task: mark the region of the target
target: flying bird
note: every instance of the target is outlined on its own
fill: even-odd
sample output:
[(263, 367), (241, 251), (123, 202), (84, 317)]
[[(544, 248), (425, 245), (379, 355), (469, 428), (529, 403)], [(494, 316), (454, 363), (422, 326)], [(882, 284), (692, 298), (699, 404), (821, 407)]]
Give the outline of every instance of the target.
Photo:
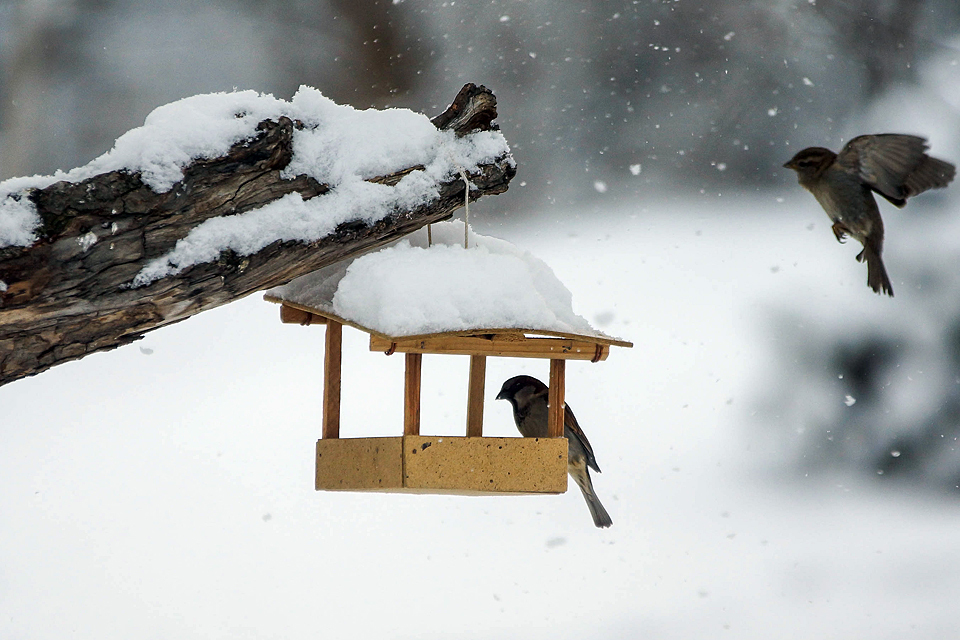
[(955, 176), (955, 167), (951, 163), (926, 155), (928, 147), (925, 139), (917, 136), (900, 134), (860, 135), (850, 140), (838, 154), (821, 147), (811, 147), (802, 150), (782, 166), (796, 171), (800, 185), (812, 193), (833, 222), (832, 229), (838, 241), (842, 243), (847, 235), (864, 245), (856, 260), (867, 263), (869, 287), (879, 294), (895, 295), (881, 257), (884, 237), (883, 223), (873, 193), (877, 193), (899, 208), (905, 207), (906, 199), (930, 189), (946, 187)]
[[(518, 429), (523, 436), (544, 438), (548, 436), (548, 387), (539, 380), (530, 376), (522, 375), (511, 378), (504, 383), (496, 398), (509, 401), (512, 406), (514, 418)], [(569, 405), (565, 405), (564, 422), (564, 435), (568, 442), (568, 473), (579, 486), (586, 501), (595, 525), (602, 528), (612, 526), (612, 520), (595, 493), (589, 471), (589, 467), (600, 473), (592, 447), (579, 425)]]

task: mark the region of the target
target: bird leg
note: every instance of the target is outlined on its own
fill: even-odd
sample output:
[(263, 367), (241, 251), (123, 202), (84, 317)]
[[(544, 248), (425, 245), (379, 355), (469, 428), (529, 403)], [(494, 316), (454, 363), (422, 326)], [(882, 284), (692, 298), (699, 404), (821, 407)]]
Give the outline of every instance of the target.
[(847, 228), (843, 224), (839, 222), (835, 222), (831, 227), (835, 236), (839, 243), (845, 243), (845, 240), (849, 232)]

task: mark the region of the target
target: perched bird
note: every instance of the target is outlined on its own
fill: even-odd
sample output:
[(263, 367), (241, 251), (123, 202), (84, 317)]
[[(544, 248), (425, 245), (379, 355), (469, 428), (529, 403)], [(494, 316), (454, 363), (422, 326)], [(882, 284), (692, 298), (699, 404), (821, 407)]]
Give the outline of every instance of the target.
[(810, 147), (802, 150), (783, 166), (797, 172), (799, 184), (812, 193), (834, 223), (831, 229), (840, 243), (848, 234), (863, 245), (858, 261), (867, 263), (868, 285), (876, 292), (893, 296), (893, 289), (881, 258), (884, 235), (883, 224), (873, 192), (877, 193), (899, 208), (906, 204), (906, 199), (932, 188), (944, 188), (955, 176), (955, 165), (926, 155), (928, 147), (925, 138), (900, 134), (861, 135), (850, 140), (838, 154), (822, 147)]
[[(548, 387), (535, 378), (524, 375), (511, 378), (504, 383), (496, 398), (509, 401), (512, 406), (515, 421), (518, 429), (524, 437), (537, 437), (544, 438), (548, 436)], [(612, 526), (612, 520), (600, 502), (594, 490), (588, 467), (600, 472), (592, 447), (580, 427), (569, 405), (565, 405), (564, 424), (564, 435), (568, 442), (568, 472), (580, 488), (590, 510), (595, 525), (602, 528)]]

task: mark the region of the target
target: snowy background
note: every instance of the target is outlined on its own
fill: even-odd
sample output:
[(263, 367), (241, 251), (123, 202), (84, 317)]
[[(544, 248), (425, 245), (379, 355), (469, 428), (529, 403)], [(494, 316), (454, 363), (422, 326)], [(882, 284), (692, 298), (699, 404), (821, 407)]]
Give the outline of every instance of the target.
[[(280, 325), (277, 307), (254, 296), (152, 334), (138, 344), (65, 365), (1, 389), (4, 446), (0, 458), (0, 636), (12, 638), (282, 638), (307, 636), (425, 638), (715, 637), (814, 637), (943, 638), (960, 631), (954, 609), (960, 593), (960, 504), (914, 484), (886, 485), (878, 475), (839, 471), (784, 472), (803, 434), (775, 437), (778, 422), (757, 423), (755, 412), (769, 381), (761, 364), (796, 332), (773, 333), (765, 319), (775, 308), (840, 308), (856, 317), (889, 312), (891, 302), (869, 292), (852, 247), (838, 248), (813, 201), (793, 195), (723, 202), (641, 202), (580, 211), (580, 224), (512, 224), (493, 211), (477, 216), (487, 232), (509, 238), (545, 259), (573, 292), (575, 307), (601, 329), (634, 340), (634, 350), (616, 349), (607, 362), (570, 364), (567, 394), (605, 469), (595, 483), (616, 524), (610, 530), (596, 530), (577, 491), (554, 497), (478, 498), (314, 493), (313, 444), (319, 434), (323, 328)], [(402, 359), (369, 352), (364, 334), (346, 329), (342, 431), (344, 435), (396, 435), (402, 428)], [(463, 433), (468, 358), (434, 356), (424, 360), (423, 432)], [(514, 435), (509, 405), (491, 400), (504, 379), (521, 371), (546, 378), (546, 364), (522, 360), (489, 361), (485, 423), (489, 435)], [(844, 389), (816, 397), (824, 412), (847, 412)], [(888, 268), (901, 274), (908, 266), (891, 249)], [(896, 303), (910, 305), (915, 291), (902, 285)], [(911, 383), (904, 378), (893, 389), (905, 394)]]
[[(398, 104), (437, 114), (465, 81), (484, 82), (500, 97), (500, 121), (520, 168), (510, 192), (470, 207), (476, 231), (508, 240), (542, 258), (573, 293), (574, 309), (599, 329), (634, 342), (602, 363), (567, 366), (567, 397), (598, 454), (596, 489), (616, 524), (595, 530), (580, 496), (470, 498), (319, 493), (313, 491), (313, 445), (319, 434), (323, 328), (280, 325), (277, 307), (254, 296), (151, 334), (136, 344), (65, 365), (0, 388), (0, 637), (13, 639), (106, 638), (574, 638), (809, 637), (942, 638), (960, 635), (960, 451), (960, 199), (957, 187), (921, 196), (900, 213), (885, 205), (885, 260), (898, 294), (892, 301), (870, 293), (855, 245), (838, 246), (818, 205), (778, 166), (803, 145), (837, 146), (856, 133), (887, 130), (924, 134), (938, 157), (960, 162), (959, 6), (951, 0), (919, 2), (621, 3), (592, 2), (386, 3), (379, 33), (352, 1), (316, 3), (185, 2), (29, 2), (0, 4), (2, 178), (86, 164), (160, 104), (200, 92), (249, 87), (288, 99), (302, 82), (355, 106)], [(343, 434), (396, 435), (402, 428), (402, 358), (369, 352), (361, 333), (346, 329)], [(423, 432), (463, 433), (468, 359), (436, 356), (424, 358)], [(520, 372), (547, 378), (546, 364), (523, 360), (489, 361), (485, 428), (492, 436), (515, 434), (508, 404), (491, 400), (504, 379)]]

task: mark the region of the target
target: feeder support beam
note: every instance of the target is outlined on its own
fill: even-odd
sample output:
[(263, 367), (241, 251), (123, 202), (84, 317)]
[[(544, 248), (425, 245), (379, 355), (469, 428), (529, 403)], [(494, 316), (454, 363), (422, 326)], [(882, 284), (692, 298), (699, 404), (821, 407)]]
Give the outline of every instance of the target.
[(407, 353), (405, 357), (405, 391), (404, 414), (404, 435), (420, 435), (420, 402), (422, 354)]
[(486, 357), (482, 355), (471, 355), (470, 364), (466, 437), (482, 437), (483, 419), (483, 410), (485, 379)]
[(323, 420), (322, 431), (322, 438), (339, 438), (341, 377), (342, 324), (333, 320), (328, 320), (326, 327), (324, 364)]
[(565, 391), (565, 359), (551, 359), (550, 364), (550, 369), (548, 399), (548, 437), (555, 438), (564, 437)]

